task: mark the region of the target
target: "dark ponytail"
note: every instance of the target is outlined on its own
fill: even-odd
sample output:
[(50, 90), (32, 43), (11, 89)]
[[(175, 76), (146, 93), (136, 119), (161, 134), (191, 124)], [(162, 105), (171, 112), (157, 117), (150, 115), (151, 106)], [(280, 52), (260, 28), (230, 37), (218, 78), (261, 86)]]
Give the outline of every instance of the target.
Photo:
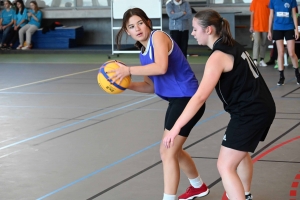
[(214, 26), (216, 30), (216, 34), (220, 37), (222, 37), (222, 43), (232, 47), (235, 42), (231, 34), (229, 22), (225, 19), (221, 17), (219, 13), (214, 10), (210, 9), (205, 9), (207, 10), (198, 11), (200, 12), (196, 13), (195, 18), (198, 19), (198, 23), (201, 27), (205, 28), (209, 26)]
[[(139, 8), (131, 8), (133, 9), (129, 9), (124, 13), (123, 18), (122, 26), (120, 30), (117, 34), (116, 36), (116, 40), (117, 48), (120, 49), (121, 41), (123, 33), (126, 32), (127, 28), (126, 26), (131, 16), (136, 16), (140, 17), (145, 24), (151, 31), (153, 30), (152, 25), (152, 21), (151, 21), (143, 10)], [(139, 49), (141, 49), (143, 46), (138, 40), (135, 44), (135, 46)], [(149, 23), (150, 21), (150, 25)]]
[(234, 39), (233, 39), (231, 34), (229, 22), (225, 19), (222, 18), (222, 26), (221, 33), (222, 39), (222, 43), (227, 44), (229, 46), (233, 46), (234, 42)]

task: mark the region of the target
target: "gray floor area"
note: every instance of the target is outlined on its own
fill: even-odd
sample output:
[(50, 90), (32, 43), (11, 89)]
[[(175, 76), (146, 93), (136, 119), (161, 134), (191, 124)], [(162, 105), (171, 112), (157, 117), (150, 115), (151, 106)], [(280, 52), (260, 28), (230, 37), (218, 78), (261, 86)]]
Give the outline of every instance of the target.
[[(97, 199), (102, 200), (161, 200), (163, 192), (162, 165), (159, 154), (159, 146), (163, 131), (164, 117), (167, 103), (156, 96), (128, 91), (118, 95), (107, 95), (99, 88), (96, 78), (98, 65), (88, 64), (83, 65), (69, 64), (0, 64), (0, 72), (0, 200), (30, 200), (34, 199), (71, 200)], [(273, 67), (259, 68), (275, 99), (277, 108), (276, 118), (265, 141), (259, 145), (253, 156), (255, 164), (252, 191), (255, 200), (285, 200), (300, 199), (300, 174), (300, 89), (294, 76), (294, 70), (290, 67), (285, 70), (286, 84), (280, 87), (276, 85), (278, 78), (278, 73)], [(211, 193), (202, 199), (221, 200), (224, 193), (216, 165), (220, 144), (230, 116), (223, 111), (222, 103), (214, 92), (208, 100), (205, 114), (193, 130), (184, 147), (194, 159), (202, 178), (211, 189)], [(200, 81), (203, 73), (204, 64), (192, 64), (193, 69)], [(177, 194), (183, 193), (189, 184), (183, 173)], [(139, 81), (142, 77), (133, 77), (133, 81)]]

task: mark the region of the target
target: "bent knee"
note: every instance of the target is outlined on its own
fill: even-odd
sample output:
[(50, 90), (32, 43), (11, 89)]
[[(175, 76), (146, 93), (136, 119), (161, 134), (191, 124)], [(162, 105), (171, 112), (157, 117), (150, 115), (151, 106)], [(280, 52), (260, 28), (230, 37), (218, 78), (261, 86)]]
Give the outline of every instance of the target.
[(218, 159), (217, 166), (218, 170), (221, 176), (224, 174), (231, 172), (233, 172), (237, 170), (237, 166), (234, 165), (230, 163), (219, 160)]
[(173, 151), (170, 149), (168, 149), (163, 146), (161, 146), (160, 149), (160, 156), (162, 161), (170, 159), (173, 159), (178, 157), (179, 154), (180, 156), (181, 151), (178, 152), (177, 150), (177, 152)]
[(296, 58), (296, 54), (293, 52), (291, 53), (289, 53), (289, 57), (292, 58)]

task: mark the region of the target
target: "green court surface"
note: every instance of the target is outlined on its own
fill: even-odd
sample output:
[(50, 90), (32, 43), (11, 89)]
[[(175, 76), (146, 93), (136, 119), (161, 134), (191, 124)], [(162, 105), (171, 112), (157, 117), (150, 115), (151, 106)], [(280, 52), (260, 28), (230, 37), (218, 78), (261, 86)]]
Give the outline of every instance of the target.
[[(46, 50), (41, 53), (37, 50), (32, 50), (26, 53), (13, 50), (10, 52), (6, 52), (0, 51), (0, 63), (25, 63), (23, 64), (37, 63), (52, 64), (50, 63), (60, 64), (81, 64), (97, 64), (97, 63), (101, 64), (111, 59), (117, 59), (127, 64), (135, 64), (139, 63), (139, 55), (136, 53), (126, 53), (119, 54), (119, 58), (115, 55), (111, 56), (109, 51), (101, 51), (97, 52), (92, 50), (90, 54), (88, 51), (80, 50), (72, 52), (69, 50), (62, 51), (61, 49), (58, 53), (56, 50)], [(206, 47), (201, 47), (193, 46), (188, 48), (188, 53), (196, 56), (188, 56), (188, 60), (190, 64), (205, 64), (206, 61), (211, 51)], [(267, 51), (265, 61), (268, 61), (270, 53)], [(250, 55), (252, 55), (252, 49), (247, 49)], [(108, 58), (108, 54), (112, 57), (110, 59)]]
[[(95, 64), (99, 63), (100, 64), (105, 62), (109, 60), (107, 54), (99, 54), (94, 53), (88, 54), (52, 54), (7, 54), (1, 55), (0, 63), (27, 63), (25, 64), (34, 63), (41, 63), (48, 64), (52, 63), (59, 64), (59, 63), (66, 64), (74, 63), (78, 64), (82, 63), (83, 64)], [(125, 63), (130, 64), (135, 63), (139, 63), (139, 59), (138, 54), (120, 54), (119, 57), (115, 56), (112, 56), (111, 59), (116, 59), (120, 60)], [(204, 64), (207, 59), (207, 56), (200, 56), (196, 57), (189, 57), (188, 59), (191, 64), (198, 63)]]

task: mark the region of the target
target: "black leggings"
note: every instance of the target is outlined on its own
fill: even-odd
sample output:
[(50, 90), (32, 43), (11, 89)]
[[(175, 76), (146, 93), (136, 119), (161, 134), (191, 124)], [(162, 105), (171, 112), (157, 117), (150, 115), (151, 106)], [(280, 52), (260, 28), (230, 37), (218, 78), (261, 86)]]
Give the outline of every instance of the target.
[(180, 31), (178, 30), (171, 30), (170, 33), (171, 38), (175, 41), (181, 50), (185, 57), (187, 57), (187, 52), (189, 36), (189, 30)]
[(11, 45), (14, 46), (15, 42), (18, 40), (19, 36), (18, 31), (19, 33), (20, 28), (19, 26), (17, 30), (16, 30), (13, 28), (12, 28), (10, 33), (7, 39), (7, 45), (13, 44)]

